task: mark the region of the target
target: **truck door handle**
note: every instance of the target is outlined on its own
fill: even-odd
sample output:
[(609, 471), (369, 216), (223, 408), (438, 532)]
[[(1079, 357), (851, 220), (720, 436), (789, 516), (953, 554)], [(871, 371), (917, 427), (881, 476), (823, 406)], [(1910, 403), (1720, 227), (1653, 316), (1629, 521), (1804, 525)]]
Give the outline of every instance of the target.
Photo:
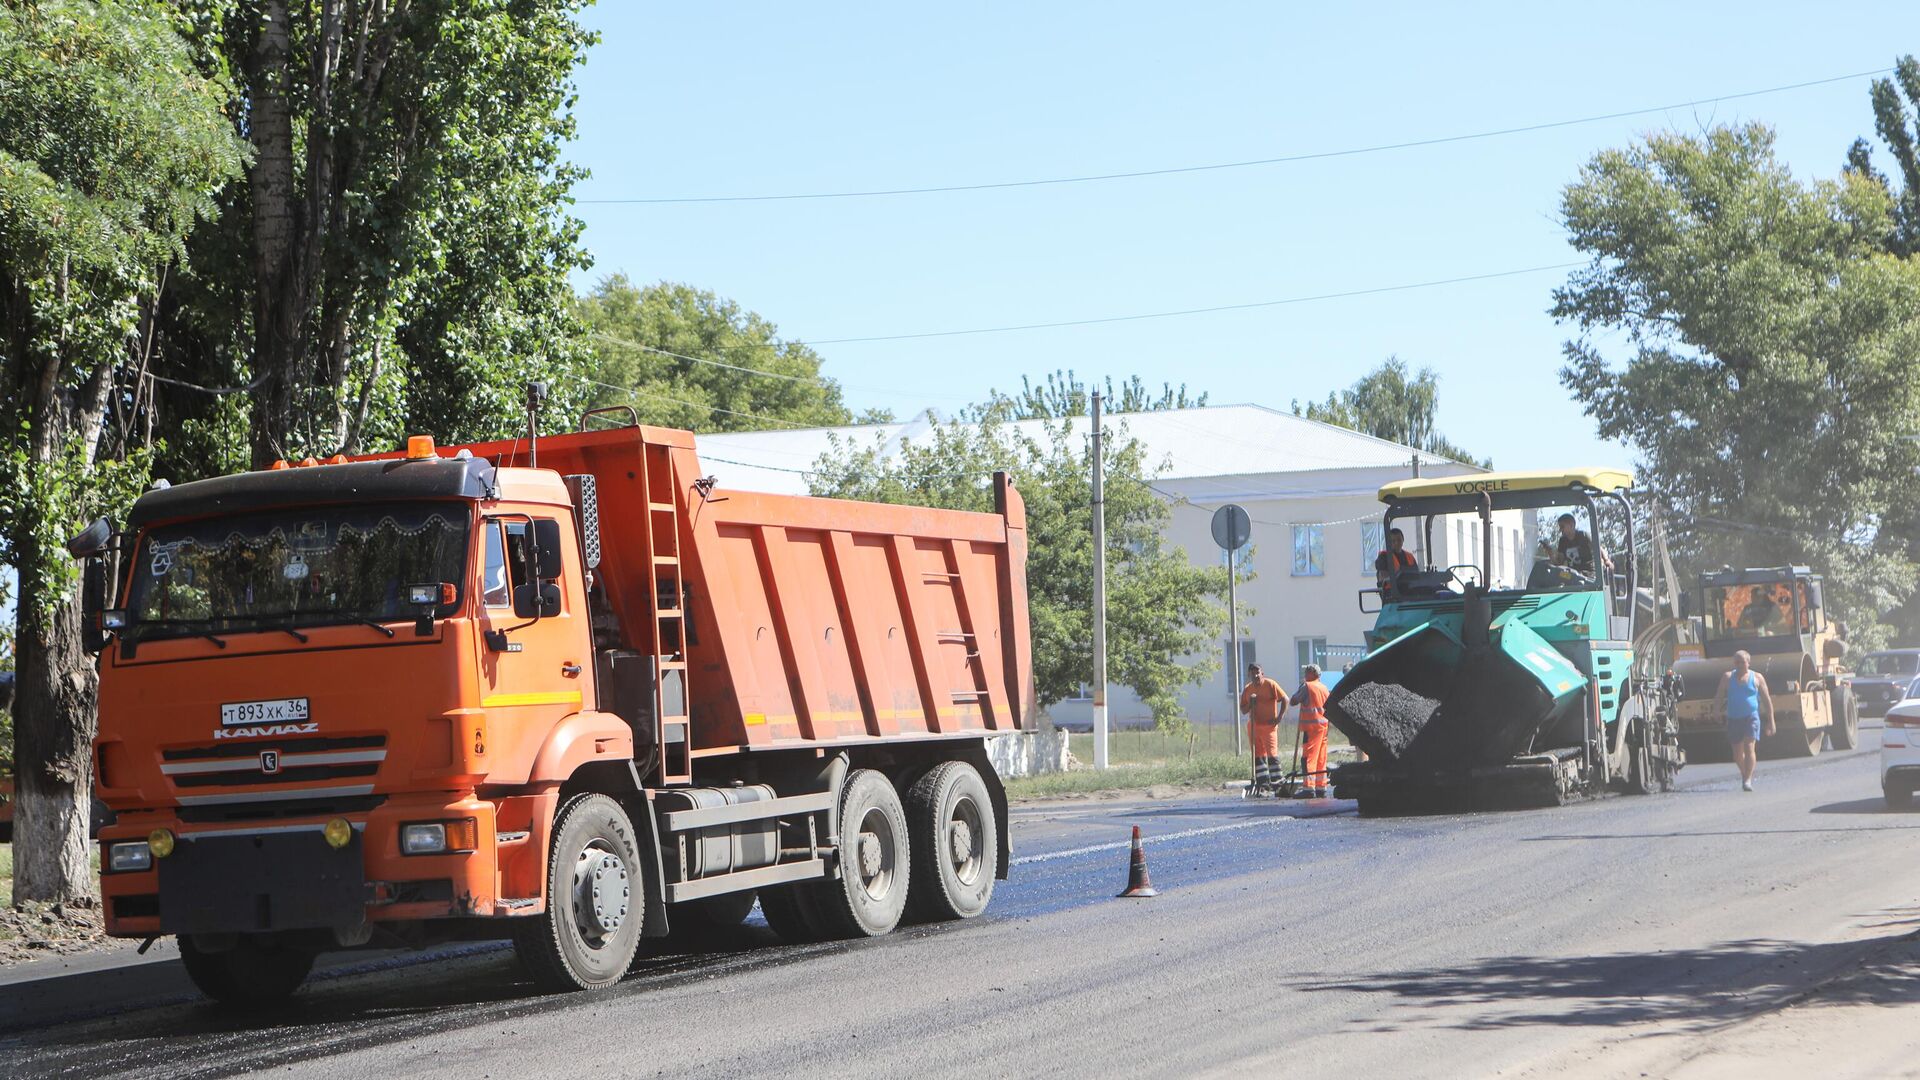
[(576, 677), (581, 673), (582, 668), (579, 664), (573, 663), (564, 663), (561, 669), (564, 676), (571, 677)]

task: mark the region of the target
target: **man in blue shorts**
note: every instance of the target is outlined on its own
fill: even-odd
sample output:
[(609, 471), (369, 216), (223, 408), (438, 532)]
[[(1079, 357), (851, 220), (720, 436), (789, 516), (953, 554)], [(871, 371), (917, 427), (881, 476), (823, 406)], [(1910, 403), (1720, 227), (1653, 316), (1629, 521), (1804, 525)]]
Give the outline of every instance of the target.
[(1757, 764), (1757, 741), (1763, 737), (1772, 737), (1776, 730), (1770, 691), (1764, 676), (1751, 668), (1751, 656), (1745, 649), (1734, 653), (1735, 666), (1722, 680), (1719, 690), (1727, 732), (1735, 762), (1741, 774), (1743, 791), (1753, 791), (1752, 781)]

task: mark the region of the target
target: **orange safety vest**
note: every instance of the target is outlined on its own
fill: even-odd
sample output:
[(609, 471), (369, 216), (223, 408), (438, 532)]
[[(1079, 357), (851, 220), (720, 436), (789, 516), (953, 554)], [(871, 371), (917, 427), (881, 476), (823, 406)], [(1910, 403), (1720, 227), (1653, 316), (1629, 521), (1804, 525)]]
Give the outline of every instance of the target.
[(1418, 565), (1417, 560), (1413, 554), (1404, 548), (1396, 552), (1385, 548), (1379, 553), (1390, 561), (1392, 568), (1386, 577), (1381, 579), (1379, 583), (1381, 588), (1390, 588), (1395, 578), (1403, 571), (1417, 569)]
[(1325, 704), (1331, 692), (1318, 678), (1303, 683), (1300, 692), (1303, 696), (1298, 713), (1299, 724), (1303, 726), (1326, 724)]

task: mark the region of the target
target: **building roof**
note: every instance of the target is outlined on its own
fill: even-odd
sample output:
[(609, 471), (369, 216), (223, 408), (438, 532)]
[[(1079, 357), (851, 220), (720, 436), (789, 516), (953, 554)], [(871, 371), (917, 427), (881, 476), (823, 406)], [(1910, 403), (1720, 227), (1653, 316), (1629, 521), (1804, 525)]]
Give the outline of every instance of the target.
[[(1405, 468), (1416, 453), (1409, 447), (1257, 404), (1238, 404), (1110, 415), (1109, 423), (1116, 432), (1142, 441), (1150, 464), (1165, 466), (1155, 483), (1230, 477), (1269, 477), (1335, 471)], [(863, 448), (880, 444), (883, 457), (896, 453), (902, 442), (924, 443), (936, 422), (923, 417), (910, 422), (699, 435), (695, 442), (703, 463), (727, 488), (805, 494), (805, 474), (837, 440)], [(1454, 473), (1481, 471), (1423, 451), (1419, 455), (1422, 466)], [(1009, 425), (1037, 437), (1046, 421), (1027, 420)], [(1074, 433), (1083, 437), (1090, 428), (1089, 417), (1072, 419)]]

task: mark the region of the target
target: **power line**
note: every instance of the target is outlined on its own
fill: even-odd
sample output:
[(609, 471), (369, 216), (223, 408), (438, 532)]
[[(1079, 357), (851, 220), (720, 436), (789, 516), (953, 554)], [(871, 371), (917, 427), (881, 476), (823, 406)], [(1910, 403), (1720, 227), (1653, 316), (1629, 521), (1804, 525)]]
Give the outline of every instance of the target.
[(1879, 69), (1669, 104), (1549, 122), (1423, 139), (1239, 161), (1117, 172), (1022, 180), (898, 188), (803, 193), (582, 199), (577, 202), (589, 205), (640, 205), (763, 202), (841, 199), (966, 192), (1090, 183), (1256, 167), (1362, 155), (1488, 139), (1607, 121), (1785, 92), (1887, 74), (1894, 69)]
[(751, 412), (729, 409), (715, 405), (690, 401), (653, 392), (624, 387), (595, 380), (583, 380), (594, 386), (625, 393), (632, 397), (641, 396), (669, 402), (692, 408), (701, 409), (783, 425), (791, 428), (802, 429), (816, 426), (786, 420)]
[(920, 339), (1070, 327), (1181, 317), (1230, 311), (1247, 310), (1388, 293), (1488, 280), (1561, 270), (1588, 265), (1584, 262), (1569, 262), (1490, 273), (1264, 301), (1176, 310), (1072, 320), (924, 332), (808, 340), (802, 343), (816, 346), (823, 345)]
[[(590, 336), (599, 340), (653, 354), (753, 375), (829, 388), (849, 389), (921, 399), (930, 397), (948, 400), (967, 400), (957, 395), (930, 394), (915, 390), (900, 390), (848, 383), (820, 375), (796, 375), (777, 372), (659, 348), (600, 332), (594, 332)], [(795, 341), (768, 343), (775, 347), (802, 345), (806, 343)]]

